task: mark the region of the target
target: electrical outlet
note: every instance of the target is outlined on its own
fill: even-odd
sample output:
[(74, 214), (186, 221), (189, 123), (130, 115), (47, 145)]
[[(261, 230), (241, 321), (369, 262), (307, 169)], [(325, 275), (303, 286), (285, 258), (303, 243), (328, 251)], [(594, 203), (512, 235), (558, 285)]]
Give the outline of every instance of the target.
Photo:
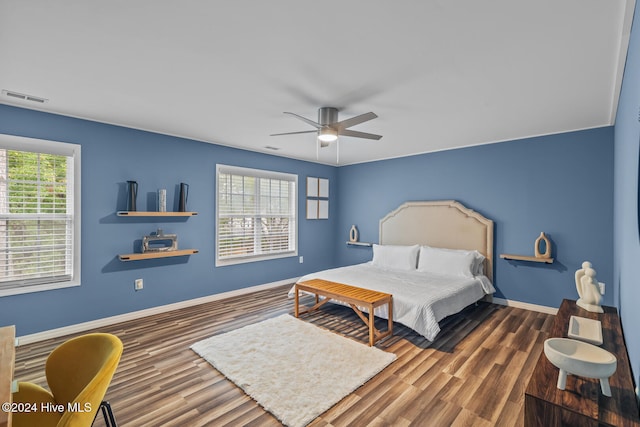
[(605, 283), (602, 282), (598, 282), (600, 290), (601, 295), (604, 295), (605, 293)]
[(299, 259), (299, 263), (301, 263), (301, 265), (304, 261), (303, 256), (300, 256)]
[(134, 283), (134, 288), (136, 291), (141, 290), (142, 290), (144, 286), (143, 283), (143, 279), (136, 279)]

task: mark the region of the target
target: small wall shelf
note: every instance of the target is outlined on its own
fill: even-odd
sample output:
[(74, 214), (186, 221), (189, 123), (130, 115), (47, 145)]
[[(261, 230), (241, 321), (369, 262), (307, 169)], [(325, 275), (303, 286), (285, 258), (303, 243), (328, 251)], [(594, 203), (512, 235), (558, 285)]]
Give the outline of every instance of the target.
[(550, 264), (554, 262), (554, 258), (545, 258), (541, 257), (529, 256), (509, 254), (500, 254), (500, 258), (510, 260), (526, 261), (533, 262), (546, 263)]
[(162, 258), (171, 257), (186, 256), (200, 252), (196, 249), (184, 249), (182, 250), (169, 251), (153, 252), (140, 253), (126, 254), (122, 254), (118, 255), (120, 261), (132, 261), (148, 259)]
[(184, 217), (195, 216), (199, 214), (196, 212), (168, 212), (146, 211), (118, 211), (116, 216), (137, 217)]
[(347, 241), (346, 243), (347, 245), (358, 246), (372, 247), (373, 245), (373, 243), (361, 242), (355, 242)]
[[(133, 261), (149, 259), (153, 259), (173, 257), (186, 256), (198, 253), (198, 249), (182, 249), (184, 250), (162, 251), (158, 251), (141, 253), (123, 254), (118, 255), (119, 261)], [(117, 216), (124, 217), (189, 217), (198, 215), (198, 212), (175, 212), (143, 211), (117, 211)]]
[[(510, 260), (514, 260), (532, 262), (544, 263), (551, 264), (554, 260), (551, 256), (551, 243), (543, 231), (535, 241), (534, 246), (534, 256), (530, 256), (509, 254), (500, 254), (500, 258)], [(542, 243), (544, 243), (544, 254), (540, 249)]]

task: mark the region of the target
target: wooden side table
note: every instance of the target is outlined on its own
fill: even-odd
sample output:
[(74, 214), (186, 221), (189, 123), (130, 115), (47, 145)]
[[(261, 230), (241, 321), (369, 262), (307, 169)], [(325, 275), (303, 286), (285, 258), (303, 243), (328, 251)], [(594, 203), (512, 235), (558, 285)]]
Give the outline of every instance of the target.
[[(15, 326), (0, 327), (0, 404), (8, 403), (12, 403), (12, 387), (15, 359)], [(12, 424), (12, 413), (0, 409), (0, 427), (10, 427)]]

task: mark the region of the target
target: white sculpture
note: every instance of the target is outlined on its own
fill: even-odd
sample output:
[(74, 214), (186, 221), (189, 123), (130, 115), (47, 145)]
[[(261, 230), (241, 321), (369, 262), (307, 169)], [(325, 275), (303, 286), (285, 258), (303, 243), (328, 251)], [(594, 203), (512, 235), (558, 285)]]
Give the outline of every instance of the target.
[(582, 263), (582, 268), (576, 271), (575, 276), (576, 286), (579, 297), (577, 304), (580, 307), (592, 312), (603, 313), (603, 309), (600, 305), (602, 298), (598, 282), (596, 279), (596, 272), (592, 267), (591, 263), (587, 261)]

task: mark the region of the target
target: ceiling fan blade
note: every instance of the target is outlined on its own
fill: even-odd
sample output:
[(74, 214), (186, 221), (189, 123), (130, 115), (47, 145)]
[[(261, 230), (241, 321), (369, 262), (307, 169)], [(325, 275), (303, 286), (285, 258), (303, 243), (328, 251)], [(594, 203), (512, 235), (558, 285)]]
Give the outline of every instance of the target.
[(287, 135), (300, 134), (313, 133), (317, 133), (317, 130), (312, 130), (308, 131), (304, 131), (292, 132), (282, 133), (272, 134), (269, 136), (278, 136)]
[(301, 116), (294, 113), (288, 112), (284, 112), (284, 114), (292, 115), (293, 116), (318, 129), (320, 129), (322, 126), (318, 123), (306, 118)]
[(341, 136), (346, 136), (362, 138), (377, 140), (380, 140), (383, 136), (379, 135), (368, 133), (344, 129), (339, 132), (340, 137)]
[(334, 124), (333, 123), (331, 127), (342, 130), (370, 120), (374, 119), (378, 117), (375, 113), (371, 112), (367, 113), (363, 114), (341, 121)]

